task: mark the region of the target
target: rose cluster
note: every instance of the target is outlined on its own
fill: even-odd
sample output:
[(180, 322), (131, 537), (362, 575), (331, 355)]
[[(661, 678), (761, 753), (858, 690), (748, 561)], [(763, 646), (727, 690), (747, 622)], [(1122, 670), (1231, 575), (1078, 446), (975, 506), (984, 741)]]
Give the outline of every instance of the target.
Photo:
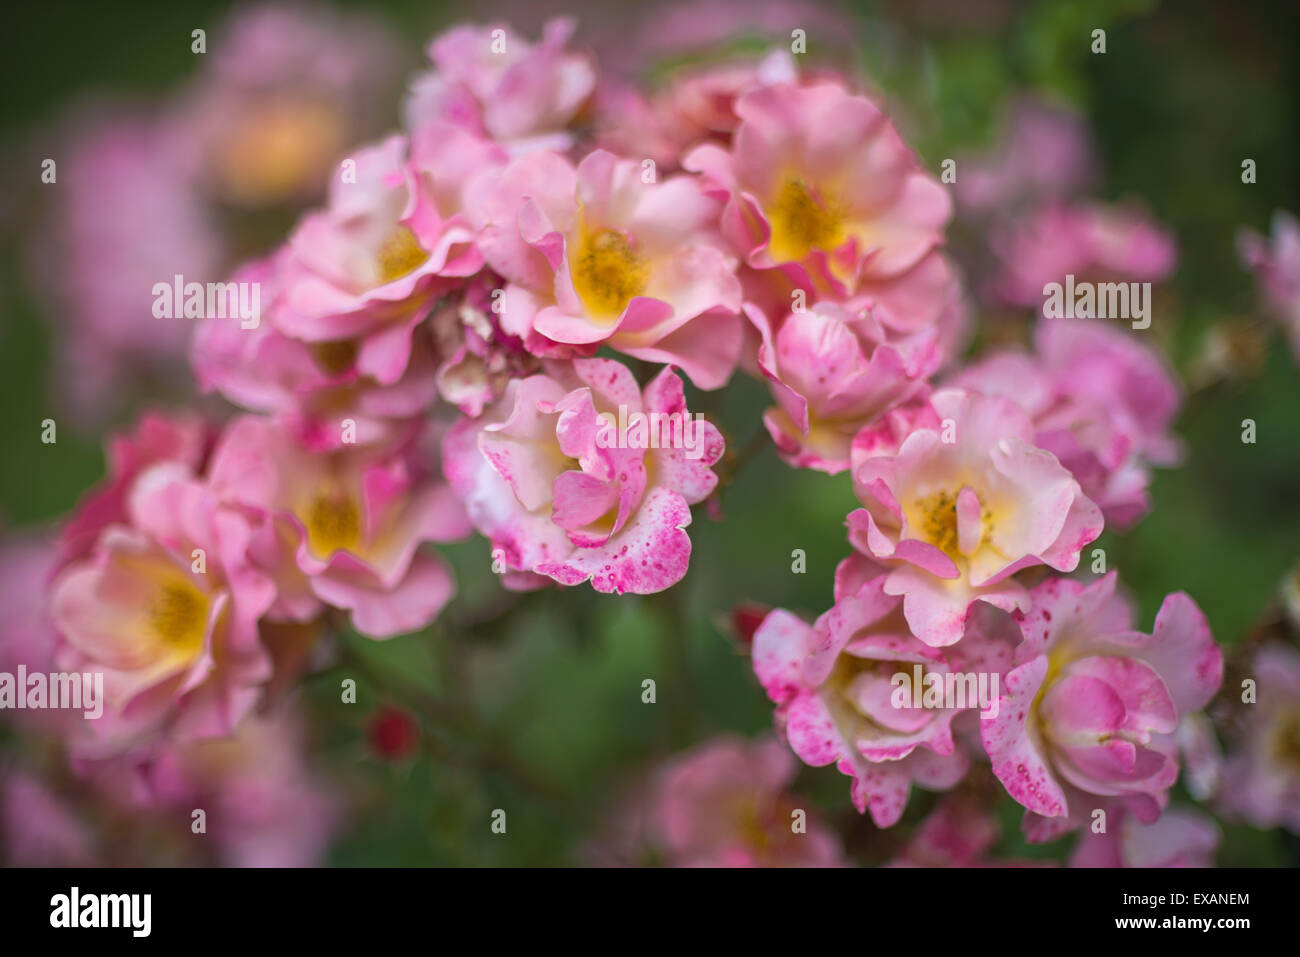
[[(297, 679), (317, 638), (346, 619), (357, 633), (379, 640), (428, 627), (456, 593), (454, 576), (430, 545), (483, 535), (504, 588), (571, 587), (647, 595), (675, 586), (689, 570), (693, 513), (717, 490), (725, 436), (687, 401), (749, 375), (771, 392), (761, 425), (788, 466), (848, 476), (860, 506), (845, 515), (848, 555), (835, 570), (832, 607), (812, 623), (779, 608), (753, 634), (752, 663), (791, 750), (810, 766), (833, 764), (852, 779), (851, 802), (883, 828), (900, 820), (912, 785), (946, 791), (982, 762), (1023, 807), (1029, 838), (1045, 841), (1088, 822), (1098, 808), (1135, 827), (1156, 824), (1180, 770), (1179, 733), (1219, 689), (1224, 665), (1204, 617), (1187, 594), (1170, 594), (1145, 633), (1116, 579), (1090, 549), (1106, 527), (1129, 527), (1148, 510), (1151, 468), (1176, 464), (1179, 384), (1144, 336), (1105, 319), (1035, 317), (1032, 344), (964, 355), (971, 334), (966, 286), (945, 238), (955, 202), (878, 101), (835, 74), (806, 75), (784, 51), (681, 72), (652, 97), (606, 86), (567, 21), (552, 21), (535, 41), (500, 26), (461, 26), (435, 38), (403, 105), (403, 130), (349, 152), (333, 172), (323, 206), (305, 213), (283, 243), (230, 277), (260, 290), (260, 322), (200, 321), (189, 350), (196, 383), (240, 410), (224, 420), (152, 414), (110, 447), (110, 475), (66, 524), (48, 586), (54, 660), (62, 669), (105, 673), (106, 716), (77, 729), (76, 754), (87, 763), (126, 753), (158, 756), (193, 741), (239, 734), (260, 702)], [(1003, 301), (1024, 306), (1061, 274), (1161, 279), (1176, 254), (1162, 233), (1118, 212), (1053, 198), (1016, 230), (996, 229)], [(728, 742), (660, 776), (665, 802), (643, 829), (683, 862), (751, 860), (741, 840), (691, 818), (690, 794), (725, 790), (734, 770), (755, 766), (766, 788), (744, 797), (754, 830), (787, 816), (788, 752)], [(899, 673), (950, 689), (969, 678), (996, 691), (989, 701), (898, 702)], [(838, 862), (838, 845), (816, 827), (817, 841), (787, 848), (801, 862)], [(996, 205), (1006, 184), (975, 176), (982, 203)]]

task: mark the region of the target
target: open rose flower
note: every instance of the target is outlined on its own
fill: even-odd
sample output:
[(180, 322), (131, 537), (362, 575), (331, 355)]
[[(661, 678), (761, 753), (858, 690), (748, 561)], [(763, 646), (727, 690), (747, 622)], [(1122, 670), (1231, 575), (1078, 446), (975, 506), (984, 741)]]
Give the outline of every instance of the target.
[(67, 564), (53, 581), (50, 592), (51, 615), (62, 640), (56, 659), (61, 671), (103, 672), (104, 712), (101, 718), (85, 721), (86, 733), (77, 744), (88, 754), (124, 750), (146, 735), (166, 734), (174, 739), (228, 735), (257, 701), (271, 672), (271, 661), (259, 642), (258, 622), (276, 597), (275, 583), (247, 559), (254, 530), (238, 511), (227, 507), (180, 462), (161, 462), (140, 472), (125, 498), (125, 524), (107, 524), (99, 533), (88, 556)]
[(231, 423), (213, 453), (210, 484), (222, 501), (241, 508), (257, 526), (250, 548), (251, 558), (282, 586), (271, 616), (278, 620), (308, 621), (326, 605), (349, 610), (353, 626), (362, 634), (381, 639), (421, 628), (433, 620), (455, 591), (451, 570), (435, 555), (419, 550), (422, 543), (452, 541), (470, 531), (457, 500), (424, 462), (428, 452), (412, 436), (397, 444), (347, 445), (329, 452), (311, 451), (286, 424), (249, 416)]
[(494, 556), (503, 561), (508, 587), (529, 587), (542, 575), (568, 586), (590, 581), (596, 591), (645, 594), (660, 591), (680, 581), (687, 569), (692, 545), (685, 531), (691, 520), (690, 506), (706, 499), (718, 482), (710, 467), (721, 457), (724, 442), (714, 426), (687, 412), (680, 378), (667, 366), (642, 391), (627, 368), (610, 359), (580, 359), (567, 363), (549, 362), (546, 373), (511, 382), (504, 396), (479, 418), (462, 420), (448, 432), (444, 445), (444, 471), (480, 531), (492, 540)]
[(658, 767), (636, 797), (620, 809), (609, 836), (590, 853), (594, 864), (633, 866), (655, 863), (669, 867), (837, 867), (846, 864), (838, 839), (803, 803), (787, 791), (797, 767), (787, 747), (768, 736), (749, 743), (729, 734), (714, 738)]
[(859, 438), (853, 473), (855, 491), (865, 507), (848, 515), (849, 539), (856, 549), (890, 568), (885, 593), (904, 596), (903, 613), (913, 633), (926, 644), (946, 647), (960, 640), (971, 602), (984, 601), (1008, 611), (1026, 606), (1025, 588), (1011, 577), (1023, 568), (1044, 564), (1063, 572), (1075, 569), (1082, 548), (1101, 534), (1101, 512), (1052, 453), (1035, 446), (1033, 425), (1022, 409), (1007, 399), (945, 388), (931, 396), (928, 409), (911, 417), (912, 430), (894, 449), (891, 430), (908, 418), (890, 417)]
[(757, 361), (778, 404), (764, 413), (764, 424), (785, 461), (794, 466), (814, 468), (834, 474), (849, 468), (851, 443), (855, 434), (878, 416), (926, 389), (926, 379), (937, 367), (941, 358), (932, 333), (906, 343), (888, 335), (869, 309), (855, 313), (835, 303), (822, 303), (806, 311), (795, 312), (785, 318), (774, 334), (765, 317), (756, 307), (747, 306), (745, 311), (761, 335)]
[(1259, 828), (1283, 827), (1300, 835), (1300, 654), (1285, 645), (1265, 646), (1257, 655), (1250, 675), (1256, 682), (1257, 701), (1242, 706), (1245, 713), (1241, 734), (1229, 751), (1222, 775), (1221, 806), (1231, 814)]
[(399, 381), (410, 360), (414, 328), (426, 318), (436, 294), (478, 271), (483, 264), (459, 198), (469, 176), (492, 162), (496, 148), (453, 126), (430, 127), (410, 142), (397, 135), (358, 151), (343, 163), (331, 182), (328, 208), (308, 214), (290, 237), (286, 254), (277, 261), (276, 294), (269, 310), (276, 330), (328, 352), (341, 342), (356, 353), (348, 366), (386, 386)]
[(543, 152), (521, 157), (499, 174), (476, 179), (469, 198), (482, 230), (479, 242), (489, 265), (509, 281), (501, 302), (502, 326), (538, 355), (561, 357), (589, 355), (602, 345), (647, 361), (677, 364), (701, 389), (723, 386), (736, 364), (741, 346), (741, 292), (733, 258), (711, 239), (720, 205), (703, 194), (695, 177), (679, 176), (646, 183), (640, 163), (599, 150), (588, 155), (575, 169), (557, 153)]
[(1022, 621), (1024, 640), (1016, 651), (1017, 665), (1005, 677), (997, 717), (981, 725), (981, 735), (995, 774), (1015, 799), (1026, 807), (1025, 830), (1032, 841), (1045, 841), (1086, 823), (1102, 799), (1113, 798), (1143, 823), (1153, 823), (1168, 800), (1168, 791), (1179, 773), (1175, 735), (1181, 717), (1205, 706), (1222, 681), (1223, 659), (1202, 613), (1188, 596), (1178, 592), (1165, 598), (1150, 635), (1133, 630), (1131, 610), (1115, 595), (1116, 575), (1112, 572), (1090, 585), (1054, 577), (1033, 588), (1031, 605)]
[(901, 277), (941, 243), (952, 205), (947, 191), (921, 167), (888, 118), (866, 98), (852, 95), (836, 83), (819, 83), (798, 87), (782, 83), (753, 89), (738, 100), (734, 108), (740, 119), (730, 151), (709, 143), (686, 156), (683, 166), (703, 174), (711, 194), (726, 202), (721, 229), (751, 268), (783, 270), (800, 288), (840, 297), (853, 294), (861, 284)]
[(962, 370), (951, 382), (955, 386), (1005, 397), (1019, 403), (1035, 423), (1035, 444), (1053, 453), (1078, 481), (1085, 494), (1100, 507), (1107, 522), (1126, 528), (1149, 510), (1149, 465), (1169, 466), (1177, 464), (1182, 451), (1169, 429), (1180, 402), (1180, 388), (1159, 355), (1122, 329), (1112, 327), (1102, 320), (1074, 319), (1044, 319), (1036, 327), (1037, 356), (1016, 352), (995, 353)]
[(755, 672), (777, 708), (777, 721), (798, 757), (814, 767), (833, 763), (853, 780), (851, 794), (854, 805), (862, 814), (869, 810), (878, 827), (891, 827), (903, 813), (913, 782), (932, 790), (948, 789), (964, 776), (970, 765), (964, 753), (956, 748), (951, 725), (959, 710), (949, 707), (916, 707), (909, 691), (900, 705), (896, 675), (903, 674), (912, 682), (917, 665), (923, 677), (948, 675), (951, 668), (943, 651), (924, 644), (911, 635), (901, 613), (900, 599), (885, 592), (886, 576), (877, 568), (864, 580), (866, 562), (850, 558), (837, 572), (835, 605), (811, 626), (784, 609), (771, 612), (754, 634), (752, 655)]
[(596, 83), (595, 67), (587, 56), (565, 50), (575, 25), (570, 19), (554, 19), (546, 25), (540, 42), (532, 45), (503, 24), (487, 26), (463, 25), (442, 33), (432, 41), (427, 51), (435, 69), (415, 79), (404, 110), (406, 128), (413, 133), (433, 123), (447, 122), (459, 124), (479, 136), (498, 141), (515, 153), (538, 149), (567, 150), (574, 140), (570, 127), (593, 94)]

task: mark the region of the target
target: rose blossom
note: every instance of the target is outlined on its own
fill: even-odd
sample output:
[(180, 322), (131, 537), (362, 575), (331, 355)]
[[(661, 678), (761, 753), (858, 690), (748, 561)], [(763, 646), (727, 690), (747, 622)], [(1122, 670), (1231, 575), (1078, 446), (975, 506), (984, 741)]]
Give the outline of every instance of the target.
[(510, 383), (504, 396), (479, 418), (462, 420), (447, 433), (443, 452), (446, 474), (479, 530), (492, 540), (494, 558), (502, 562), (508, 588), (537, 586), (544, 575), (567, 586), (589, 581), (598, 592), (647, 594), (660, 591), (678, 582), (686, 572), (692, 546), (684, 528), (691, 522), (690, 506), (706, 499), (718, 482), (710, 467), (721, 457), (724, 442), (714, 426), (689, 415), (680, 378), (667, 366), (643, 390), (623, 365), (608, 359), (578, 359), (569, 363), (549, 362), (544, 373)]
[(1032, 604), (1022, 618), (1023, 641), (1016, 651), (1016, 666), (1006, 675), (997, 717), (981, 726), (981, 735), (995, 774), (1014, 798), (1026, 807), (1025, 829), (1031, 840), (1044, 841), (1085, 823), (1102, 798), (1114, 798), (1143, 823), (1156, 821), (1179, 771), (1174, 736), (1180, 717), (1203, 707), (1220, 686), (1224, 662), (1202, 613), (1187, 595), (1175, 592), (1164, 600), (1150, 635), (1132, 630), (1132, 610), (1115, 595), (1116, 576), (1114, 571), (1089, 585), (1062, 578), (1049, 578), (1031, 591)]
[[(855, 439), (854, 489), (865, 507), (850, 513), (846, 521), (853, 547), (890, 569), (885, 592), (904, 596), (903, 612), (913, 633), (929, 646), (946, 646), (960, 640), (971, 602), (984, 601), (1008, 611), (1026, 606), (1025, 588), (1012, 577), (1019, 570), (1041, 564), (1066, 572), (1077, 566), (1081, 549), (1102, 530), (1102, 514), (1053, 454), (1034, 445), (1033, 425), (1020, 407), (1004, 398), (948, 389), (935, 393), (924, 409), (887, 418)], [(911, 430), (895, 447), (893, 429), (902, 422)]]

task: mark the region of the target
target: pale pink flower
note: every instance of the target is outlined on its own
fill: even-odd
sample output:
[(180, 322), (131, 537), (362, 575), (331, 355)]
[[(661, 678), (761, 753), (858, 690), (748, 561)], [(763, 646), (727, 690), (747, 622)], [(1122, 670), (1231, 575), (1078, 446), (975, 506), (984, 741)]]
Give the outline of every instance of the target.
[(509, 381), (534, 373), (540, 364), (534, 356), (526, 351), (520, 338), (507, 334), (502, 327), (493, 293), (504, 283), (488, 271), (473, 280), (460, 295), (450, 297), (434, 311), (429, 322), (429, 331), (437, 363), (435, 382), (439, 395), (467, 416), (476, 417), (503, 393)]
[(938, 804), (916, 828), (903, 850), (886, 866), (934, 868), (1052, 866), (1052, 862), (1023, 860), (998, 860), (991, 857), (990, 853), (1001, 837), (1002, 829), (990, 803), (973, 794), (959, 791), (943, 797)]
[(139, 472), (124, 495), (125, 523), (106, 524), (99, 532), (89, 554), (64, 566), (50, 586), (51, 615), (62, 642), (55, 660), (60, 671), (103, 672), (104, 713), (78, 724), (75, 746), (85, 754), (117, 753), (158, 734), (181, 738), (228, 735), (257, 701), (272, 666), (259, 641), (258, 621), (275, 599), (276, 583), (253, 567), (246, 554), (254, 531), (238, 512), (220, 504), (210, 490), (180, 461), (163, 461)]
[(1035, 330), (1037, 355), (1011, 351), (992, 354), (961, 370), (950, 383), (955, 386), (1015, 400), (1033, 420), (1036, 445), (1055, 454), (1081, 485), (1082, 491), (1100, 507), (1107, 522), (1125, 528), (1149, 510), (1150, 466), (1175, 466), (1182, 455), (1179, 443), (1169, 430), (1181, 400), (1178, 384), (1161, 356), (1124, 330), (1112, 327), (1103, 320), (1073, 319), (1043, 319)]
[(479, 270), (483, 264), (461, 204), (461, 193), (471, 175), (500, 158), (496, 148), (453, 126), (427, 127), (410, 142), (398, 135), (364, 148), (344, 160), (331, 183), (328, 208), (308, 214), (291, 235), (285, 255), (275, 258), (274, 294), (267, 306), (272, 324), (281, 333), (320, 348), (337, 348), (339, 342), (356, 351), (350, 370), (386, 386), (399, 381), (411, 362), (415, 328), (425, 319), (437, 296)]
[(1177, 250), (1172, 235), (1139, 208), (1081, 201), (1075, 204), (1049, 203), (1007, 224), (994, 235), (993, 243), (1004, 270), (996, 285), (999, 295), (1010, 305), (1042, 308), (1047, 298), (1043, 287), (1051, 283), (1065, 284), (1070, 274), (1079, 282), (1133, 281), (1158, 282), (1166, 278), (1176, 266)]
[(837, 836), (820, 822), (809, 806), (787, 791), (798, 767), (785, 745), (768, 736), (749, 742), (731, 735), (720, 735), (660, 766), (619, 815), (616, 838), (596, 848), (597, 863), (629, 865), (652, 863), (670, 867), (838, 867), (846, 864)]
[(1240, 230), (1237, 239), (1237, 250), (1242, 263), (1255, 274), (1266, 306), (1274, 314), (1289, 338), (1294, 353), (1300, 362), (1300, 222), (1290, 213), (1278, 209), (1273, 215), (1271, 239), (1249, 230)]
[[(58, 640), (49, 613), (46, 588), (57, 566), (58, 550), (55, 544), (40, 533), (6, 533), (0, 541), (0, 608), (4, 609), (5, 621), (0, 633), (0, 673), (16, 676), (21, 665), (28, 674), (49, 674), (55, 671), (54, 658)], [(7, 721), (24, 730), (57, 732), (83, 716), (80, 712), (49, 709), (5, 709), (0, 712), (0, 721)], [(15, 690), (18, 695), (26, 694), (26, 688), (16, 684)]]
[(685, 168), (703, 173), (709, 193), (726, 202), (721, 221), (723, 233), (751, 268), (783, 270), (798, 287), (839, 298), (857, 292), (863, 284), (895, 279), (910, 270), (941, 242), (952, 204), (946, 189), (923, 170), (888, 118), (868, 99), (852, 95), (837, 83), (820, 83), (797, 87), (785, 83), (761, 87), (742, 96), (734, 107), (741, 120), (729, 151), (711, 143), (698, 147), (683, 160)]
[(471, 189), (471, 203), (483, 232), (478, 240), (489, 265), (509, 281), (501, 301), (501, 324), (507, 333), (522, 338), (530, 352), (553, 357), (588, 356), (604, 345), (645, 361), (677, 364), (701, 389), (723, 386), (736, 365), (741, 343), (741, 292), (733, 258), (711, 240), (720, 205), (702, 194), (697, 177), (677, 176), (647, 182), (640, 163), (599, 150), (588, 155), (576, 169), (558, 154), (543, 151), (519, 158), (499, 174), (478, 178)]
[(1008, 208), (1022, 204), (1066, 197), (1089, 185), (1097, 176), (1095, 150), (1084, 118), (1068, 107), (1025, 96), (1013, 103), (1003, 119), (1003, 132), (994, 149), (987, 154), (958, 158), (957, 165), (960, 172), (954, 191), (960, 210), (976, 215), (1004, 214)]
[(1220, 805), (1225, 811), (1259, 828), (1283, 827), (1300, 835), (1300, 653), (1284, 645), (1269, 645), (1257, 652), (1250, 675), (1256, 682), (1256, 701), (1241, 706), (1244, 716), (1242, 733), (1228, 750), (1221, 778)]
[(111, 435), (106, 443), (105, 455), (109, 472), (103, 482), (85, 494), (61, 530), (59, 544), (59, 565), (88, 556), (106, 525), (129, 523), (128, 499), (141, 473), (159, 463), (170, 463), (198, 475), (203, 471), (213, 436), (210, 427), (199, 417), (187, 413), (173, 414), (151, 411), (143, 414), (132, 431)]
[(433, 123), (455, 123), (480, 136), (499, 142), (516, 154), (536, 149), (567, 150), (573, 143), (572, 127), (595, 89), (596, 71), (590, 57), (566, 50), (576, 24), (563, 18), (549, 21), (538, 44), (529, 43), (504, 24), (458, 26), (434, 38), (427, 51), (435, 69), (416, 78), (404, 107), (405, 126), (413, 134)]
[[(890, 417), (858, 439), (853, 474), (855, 492), (866, 507), (848, 515), (849, 538), (854, 547), (889, 568), (885, 593), (904, 596), (903, 611), (912, 632), (926, 644), (944, 647), (960, 640), (971, 602), (984, 601), (1008, 611), (1026, 606), (1026, 589), (1012, 577), (1019, 570), (1041, 564), (1066, 572), (1076, 568), (1082, 548), (1101, 534), (1101, 513), (1053, 454), (1034, 445), (1033, 424), (1021, 408), (1007, 399), (945, 388), (930, 397), (930, 410)], [(915, 426), (896, 448), (891, 447), (895, 428), (904, 423)]]
[(189, 742), (164, 748), (153, 755), (143, 770), (147, 806), (157, 810), (204, 808), (209, 836), (216, 846), (221, 865), (231, 867), (318, 867), (339, 820), (339, 803), (305, 759), (305, 734), (298, 714), (283, 709), (270, 716), (252, 715), (246, 718), (231, 737)]
[(170, 107), (174, 122), (185, 131), (195, 183), (216, 200), (250, 209), (309, 200), (324, 191), (330, 171), (348, 146), (376, 133), (381, 108), (395, 86), (395, 39), (380, 22), (364, 16), (290, 2), (267, 2), (239, 10), (212, 35), (199, 74)]
[(746, 305), (746, 313), (762, 337), (756, 360), (778, 404), (764, 412), (764, 423), (783, 459), (792, 466), (814, 468), (834, 474), (849, 468), (851, 441), (859, 430), (893, 407), (914, 398), (926, 389), (926, 381), (941, 360), (934, 332), (910, 339), (890, 335), (869, 309), (854, 311), (835, 303), (821, 303), (807, 310), (792, 313), (782, 321), (774, 333), (759, 308)]
[(690, 506), (704, 501), (718, 483), (710, 467), (722, 456), (723, 441), (715, 426), (687, 412), (681, 379), (667, 366), (642, 390), (625, 366), (608, 359), (579, 359), (568, 363), (548, 362), (545, 373), (510, 382), (505, 395), (478, 419), (464, 419), (447, 433), (443, 453), (445, 473), (479, 531), (488, 536), (508, 587), (535, 587), (548, 577), (566, 586), (589, 582), (599, 592), (648, 594), (661, 591), (684, 577), (692, 547), (685, 529), (691, 522)]
[(1115, 595), (1116, 575), (1112, 572), (1090, 585), (1053, 577), (1032, 589), (1032, 604), (1022, 618), (1023, 641), (1016, 651), (1017, 664), (1004, 679), (998, 715), (981, 726), (981, 736), (995, 773), (1013, 797), (1027, 809), (1024, 827), (1031, 841), (1045, 841), (1090, 822), (1092, 811), (1110, 797), (1145, 824), (1157, 820), (1179, 771), (1174, 735), (1181, 717), (1202, 708), (1220, 687), (1224, 662), (1202, 613), (1188, 596), (1178, 592), (1165, 598), (1150, 635), (1133, 630), (1132, 609)]
[[(784, 609), (771, 612), (754, 634), (752, 656), (755, 673), (777, 707), (776, 720), (798, 757), (814, 767), (833, 763), (853, 780), (850, 796), (859, 813), (869, 812), (878, 827), (892, 827), (903, 813), (913, 783), (931, 790), (946, 790), (957, 783), (969, 768), (969, 760), (953, 739), (952, 722), (964, 708), (919, 706), (911, 692), (918, 666), (923, 682), (931, 675), (943, 676), (977, 664), (982, 671), (1004, 670), (1010, 661), (1011, 643), (998, 635), (969, 635), (957, 649), (935, 649), (913, 637), (902, 614), (900, 598), (886, 594), (887, 574), (856, 556), (837, 569), (835, 605), (810, 625)], [(910, 684), (901, 689), (895, 676), (903, 674)]]
[(1214, 866), (1214, 856), (1221, 839), (1220, 827), (1208, 815), (1188, 807), (1169, 808), (1154, 822), (1144, 823), (1136, 816), (1125, 811), (1122, 805), (1112, 802), (1104, 833), (1097, 834), (1090, 828), (1083, 830), (1070, 856), (1069, 866), (1095, 868), (1205, 868)]
[(4, 865), (12, 867), (91, 867), (100, 862), (93, 832), (77, 810), (34, 774), (20, 768), (0, 768), (0, 842), (5, 850)]
[(318, 614), (323, 605), (349, 610), (353, 626), (368, 637), (383, 638), (423, 628), (431, 622), (455, 593), (452, 571), (434, 554), (419, 550), (422, 543), (455, 541), (470, 531), (462, 509), (448, 488), (430, 470), (437, 464), (411, 428), (400, 442), (371, 445), (344, 445), (330, 451), (314, 451), (288, 424), (247, 415), (232, 422), (213, 452), (210, 483), (218, 500), (247, 514), (255, 529), (249, 548), (250, 559), (278, 582), (279, 594), (270, 616), (277, 620), (305, 621)]

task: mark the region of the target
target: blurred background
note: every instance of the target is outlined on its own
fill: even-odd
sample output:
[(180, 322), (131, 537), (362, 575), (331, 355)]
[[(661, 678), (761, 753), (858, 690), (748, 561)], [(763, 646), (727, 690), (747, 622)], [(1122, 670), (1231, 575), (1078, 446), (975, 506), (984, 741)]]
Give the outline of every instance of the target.
[[(505, 19), (529, 37), (555, 14), (578, 18), (577, 46), (593, 50), (602, 68), (644, 83), (708, 45), (737, 50), (787, 43), (792, 25), (808, 30), (807, 65), (837, 67), (882, 96), (931, 171), (947, 157), (994, 159), (1009, 141), (1018, 104), (1043, 103), (1074, 118), (1084, 132), (1079, 189), (1103, 201), (1136, 202), (1177, 240), (1178, 267), (1159, 288), (1153, 332), (1188, 388), (1176, 430), (1187, 444), (1184, 465), (1155, 474), (1152, 512), (1127, 533), (1108, 532), (1100, 544), (1136, 599), (1144, 629), (1167, 592), (1184, 589), (1201, 605), (1224, 649), (1242, 646), (1278, 620), (1279, 589), (1300, 558), (1300, 370), (1283, 337), (1261, 317), (1253, 278), (1237, 259), (1237, 230), (1266, 231), (1274, 209), (1300, 210), (1300, 57), (1300, 5), (1269, 0), (1111, 0), (1017, 3), (1006, 0), (679, 4), (378, 2), (275, 6), (292, 27), (257, 20), (259, 8), (199, 0), (181, 5), (36, 3), (6, 12), (0, 121), (0, 527), (11, 538), (51, 527), (104, 472), (103, 438), (148, 408), (224, 406), (195, 396), (182, 342), (141, 341), (120, 324), (140, 303), (116, 293), (122, 278), (227, 269), (281, 241), (348, 147), (398, 126), (402, 94), (432, 34), (458, 21)], [(747, 663), (747, 607), (757, 602), (816, 615), (830, 605), (833, 567), (848, 553), (842, 519), (855, 504), (848, 477), (789, 469), (761, 442), (720, 498), (723, 522), (696, 514), (690, 574), (678, 587), (655, 597), (604, 597), (585, 589), (514, 596), (500, 591), (482, 538), (448, 548), (462, 590), (431, 631), (381, 644), (343, 634), (298, 691), (306, 717), (295, 733), (311, 764), (310, 787), (296, 779), (286, 816), (325, 800), (330, 809), (304, 858), (339, 865), (577, 864), (592, 859), (607, 824), (654, 763), (723, 731), (753, 738), (771, 727), (771, 708)], [(847, 780), (832, 768), (801, 768), (792, 786), (844, 840), (851, 860), (868, 865), (891, 860), (938, 797), (916, 791), (901, 826), (883, 833), (850, 808)], [(1028, 317), (985, 295), (987, 212), (961, 205), (949, 241), (966, 268), (979, 319), (975, 348), (1023, 337)], [(192, 860), (162, 823), (94, 819), (98, 859), (145, 864)], [(1300, 843), (1286, 832), (1222, 818), (1221, 865), (1300, 864)], [(691, 401), (721, 423), (735, 452), (759, 432), (767, 389), (741, 374), (729, 389)], [(1029, 848), (1018, 834), (1020, 808), (1000, 794), (997, 857), (1061, 859), (1061, 844)], [(339, 676), (358, 677), (358, 705), (338, 706)], [(498, 807), (509, 811), (509, 840), (492, 833), (487, 821)], [(63, 795), (69, 816), (93, 815), (71, 788)], [(5, 727), (0, 747), (12, 753), (31, 746)], [(57, 158), (57, 184), (41, 183), (42, 159)], [(45, 418), (58, 421), (57, 444), (38, 441)], [(1241, 422), (1258, 422), (1258, 444), (1242, 445)], [(1106, 30), (1106, 54), (1090, 53), (1092, 30)], [(644, 679), (657, 681), (657, 704), (642, 704)], [(1242, 159), (1256, 160), (1257, 182), (1242, 183)], [(805, 550), (806, 574), (791, 573), (792, 550)], [(206, 30), (206, 54), (191, 52), (194, 29)]]

